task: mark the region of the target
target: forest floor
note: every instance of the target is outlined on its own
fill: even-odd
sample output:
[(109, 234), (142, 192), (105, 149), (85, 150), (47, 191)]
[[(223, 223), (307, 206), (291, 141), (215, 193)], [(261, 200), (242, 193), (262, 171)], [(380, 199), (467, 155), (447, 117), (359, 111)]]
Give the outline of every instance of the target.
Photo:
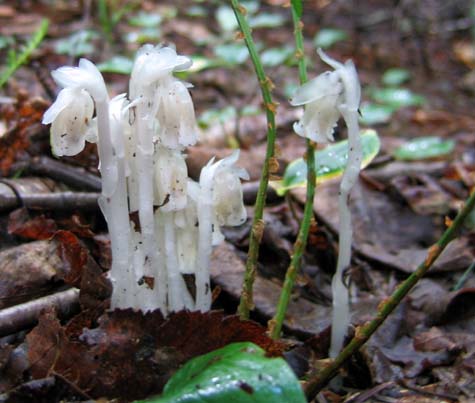
[[(170, 376), (188, 359), (236, 341), (251, 340), (273, 354), (282, 354), (300, 378), (324, 363), (328, 353), (331, 310), (331, 279), (336, 263), (338, 217), (337, 200), (338, 178), (318, 184), (314, 206), (315, 220), (284, 325), (284, 343), (271, 341), (264, 332), (267, 321), (273, 316), (303, 210), (305, 187), (295, 187), (283, 198), (269, 190), (252, 314), (253, 322), (240, 322), (235, 314), (240, 294), (256, 190), (265, 153), (266, 122), (259, 87), (243, 42), (235, 38), (236, 26), (230, 8), (217, 1), (110, 2), (105, 16), (96, 2), (6, 1), (0, 5), (0, 61), (6, 66), (8, 49), (21, 47), (46, 18), (50, 21), (47, 35), (25, 65), (10, 78), (0, 93), (0, 380), (0, 402), (69, 401), (119, 397), (126, 402), (159, 393)], [(314, 47), (321, 46), (337, 60), (353, 59), (362, 85), (362, 127), (376, 129), (382, 144), (379, 153), (362, 173), (351, 199), (354, 230), (353, 259), (347, 276), (352, 298), (352, 325), (357, 326), (372, 318), (380, 301), (390, 295), (402, 280), (415, 270), (475, 186), (475, 40), (473, 12), (467, 1), (334, 1), (314, 0), (305, 2), (303, 23), (310, 78), (327, 69), (317, 56)], [(196, 179), (209, 158), (229, 155), (234, 147), (241, 148), (239, 165), (247, 169), (251, 180), (243, 186), (248, 219), (241, 227), (223, 230), (227, 240), (214, 251), (211, 270), (215, 301), (209, 314), (182, 312), (165, 319), (157, 312), (141, 315), (130, 310), (105, 313), (110, 287), (104, 275), (110, 266), (110, 251), (106, 225), (96, 202), (100, 186), (96, 145), (90, 143), (79, 156), (56, 159), (50, 151), (48, 127), (41, 124), (42, 115), (59, 92), (49, 72), (62, 65), (75, 65), (82, 56), (100, 65), (112, 95), (127, 92), (128, 74), (136, 50), (143, 43), (174, 44), (179, 54), (194, 56), (194, 68), (181, 78), (191, 83), (201, 142), (187, 150), (189, 176)], [(376, 333), (341, 371), (342, 385), (325, 388), (315, 399), (319, 402), (475, 402), (475, 219), (474, 215), (429, 272)], [(298, 83), (291, 16), (285, 0), (249, 1), (247, 5), (267, 74), (275, 85), (280, 175), (288, 164), (305, 154), (305, 141), (294, 133), (291, 126), (302, 114), (287, 102)], [(50, 295), (57, 296), (59, 321), (53, 309), (30, 316), (19, 310), (16, 318), (2, 316), (3, 309)], [(435, 153), (398, 157), (397, 151), (410, 140), (435, 136), (443, 149)], [(343, 127), (336, 128), (337, 141), (346, 137)], [(80, 288), (79, 299), (70, 286)], [(59, 197), (72, 190), (68, 200)]]

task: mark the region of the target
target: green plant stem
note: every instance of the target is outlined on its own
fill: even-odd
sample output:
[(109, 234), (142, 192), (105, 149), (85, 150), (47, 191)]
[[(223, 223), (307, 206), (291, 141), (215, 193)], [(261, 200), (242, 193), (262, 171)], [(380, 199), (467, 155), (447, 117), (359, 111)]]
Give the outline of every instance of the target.
[(455, 237), (457, 232), (462, 225), (465, 219), (475, 206), (475, 190), (474, 190), (452, 223), (446, 230), (436, 244), (429, 248), (427, 257), (409, 277), (401, 283), (391, 296), (380, 303), (376, 317), (370, 321), (361, 326), (356, 328), (355, 335), (348, 345), (340, 352), (336, 358), (320, 371), (311, 375), (309, 379), (304, 386), (305, 392), (309, 401), (313, 400), (317, 394), (337, 372), (347, 359), (366, 342), (415, 285), (426, 273), (445, 248)]
[[(306, 144), (307, 180), (306, 199), (303, 216), (296, 241), (294, 247), (291, 262), (287, 270), (283, 286), (274, 317), (268, 322), (268, 332), (271, 338), (276, 339), (280, 337), (282, 326), (290, 299), (292, 290), (301, 264), (301, 259), (307, 243), (308, 235), (313, 215), (313, 203), (315, 192), (316, 175), (315, 170), (315, 152), (313, 144), (308, 138)], [(299, 77), (301, 85), (307, 82), (307, 73), (304, 53), (302, 29), (303, 25), (293, 6), (292, 9), (292, 14), (296, 47), (296, 55), (298, 59)]]
[(37, 49), (40, 45), (47, 33), (48, 32), (49, 22), (47, 19), (43, 19), (39, 27), (28, 41), (25, 47), (22, 51), (6, 68), (2, 73), (0, 77), (0, 89), (4, 85), (15, 72), (17, 69), (27, 62), (33, 51)]
[(264, 229), (263, 213), (270, 173), (270, 165), (271, 161), (274, 157), (276, 133), (275, 120), (275, 110), (277, 104), (273, 102), (271, 94), (272, 86), (271, 80), (266, 76), (252, 37), (251, 30), (245, 16), (246, 9), (236, 0), (231, 0), (231, 4), (250, 55), (261, 90), (265, 108), (267, 121), (267, 143), (265, 159), (261, 174), (259, 186), (254, 209), (254, 216), (250, 235), (248, 255), (246, 263), (246, 267), (238, 312), (242, 320), (248, 319), (250, 311), (253, 307), (253, 285), (256, 274), (259, 249)]

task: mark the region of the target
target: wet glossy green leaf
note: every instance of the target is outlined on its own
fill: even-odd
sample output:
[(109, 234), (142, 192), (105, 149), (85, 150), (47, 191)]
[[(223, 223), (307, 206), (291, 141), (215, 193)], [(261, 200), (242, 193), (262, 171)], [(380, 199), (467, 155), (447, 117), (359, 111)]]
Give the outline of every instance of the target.
[(232, 32), (238, 28), (238, 23), (234, 14), (232, 8), (226, 5), (223, 5), (218, 8), (216, 12), (215, 17), (222, 31)]
[(115, 56), (110, 59), (102, 63), (97, 66), (101, 72), (121, 74), (127, 75), (131, 73), (133, 65), (133, 60), (126, 57), (120, 56)]
[(249, 17), (248, 21), (251, 28), (274, 28), (279, 27), (283, 25), (285, 21), (285, 17), (280, 14), (263, 13), (259, 13), (259, 14)]
[(384, 85), (391, 86), (399, 86), (409, 80), (411, 76), (410, 72), (406, 69), (400, 68), (393, 68), (386, 70), (382, 77), (382, 81)]
[(441, 157), (450, 154), (453, 150), (455, 146), (455, 142), (452, 140), (447, 140), (432, 136), (421, 137), (407, 142), (394, 151), (394, 157), (400, 160), (417, 160)]
[[(339, 176), (343, 174), (347, 162), (348, 142), (349, 141), (345, 140), (328, 146), (324, 149), (315, 152), (317, 184)], [(285, 194), (289, 189), (306, 186), (307, 169), (307, 165), (303, 158), (299, 158), (288, 165), (285, 171), (283, 179), (279, 181), (272, 182), (272, 185), (276, 190), (279, 195)], [(378, 153), (380, 148), (380, 140), (376, 131), (368, 129), (361, 132), (361, 139), (363, 151), (363, 161), (361, 167), (364, 168), (373, 160)]]
[(291, 0), (291, 5), (298, 17), (301, 18), (303, 11), (303, 5), (302, 0)]
[(348, 34), (344, 31), (340, 29), (332, 28), (324, 28), (319, 31), (315, 36), (313, 40), (314, 45), (318, 48), (326, 49), (329, 48), (338, 42), (348, 39)]
[(370, 95), (374, 101), (391, 106), (395, 108), (400, 108), (410, 106), (418, 106), (423, 105), (426, 101), (424, 97), (420, 95), (414, 93), (410, 90), (405, 88), (391, 88), (375, 88), (370, 91)]
[(214, 50), (216, 56), (220, 58), (231, 65), (236, 65), (241, 64), (245, 62), (249, 56), (249, 53), (246, 45), (242, 44), (234, 43), (229, 44), (225, 44), (216, 46)]
[(233, 344), (193, 359), (184, 365), (169, 381), (166, 385), (162, 396), (142, 402), (152, 403), (268, 403), (272, 402), (307, 403), (298, 381), (291, 369), (282, 358), (267, 358), (263, 349), (249, 342), (242, 342)]
[(274, 67), (282, 64), (289, 58), (294, 54), (294, 48), (290, 46), (286, 46), (278, 48), (270, 48), (263, 51), (261, 55), (261, 61), (264, 66)]
[(390, 106), (371, 103), (365, 103), (360, 107), (360, 111), (361, 115), (359, 119), (362, 124), (370, 126), (372, 125), (383, 124), (389, 122), (394, 111), (394, 108)]

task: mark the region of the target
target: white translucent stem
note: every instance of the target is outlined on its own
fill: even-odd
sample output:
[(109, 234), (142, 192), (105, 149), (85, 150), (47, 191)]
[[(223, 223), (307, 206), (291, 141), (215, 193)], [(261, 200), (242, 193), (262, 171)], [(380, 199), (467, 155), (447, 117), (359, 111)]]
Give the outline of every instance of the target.
[(165, 246), (165, 256), (168, 278), (168, 303), (170, 311), (179, 311), (185, 309), (185, 297), (184, 293), (187, 292), (183, 279), (179, 271), (175, 238), (175, 227), (173, 218), (174, 214), (172, 213), (163, 213), (161, 217), (163, 221)]
[(166, 293), (160, 293), (160, 280), (159, 271), (160, 261), (157, 246), (157, 238), (155, 232), (155, 228), (153, 206), (153, 183), (154, 177), (153, 156), (154, 150), (153, 135), (148, 124), (148, 117), (144, 103), (146, 99), (136, 105), (136, 117), (134, 126), (137, 143), (135, 163), (136, 167), (135, 171), (137, 176), (136, 181), (138, 185), (138, 201), (140, 229), (142, 240), (142, 245), (144, 259), (143, 263), (143, 271), (144, 275), (154, 277), (155, 283), (155, 287), (157, 287), (157, 305), (166, 315)]
[(349, 110), (345, 105), (341, 105), (340, 110), (348, 128), (348, 158), (346, 167), (340, 184), (339, 201), (338, 200), (340, 221), (339, 228), (339, 248), (337, 268), (332, 283), (333, 304), (331, 345), (329, 354), (331, 358), (336, 357), (343, 345), (344, 339), (350, 320), (349, 294), (347, 289), (343, 282), (343, 275), (350, 265), (352, 240), (352, 234), (351, 213), (349, 207), (349, 198), (351, 190), (358, 179), (362, 158), (362, 149), (359, 132), (358, 117), (358, 113), (356, 109)]
[(210, 257), (212, 250), (212, 201), (211, 190), (206, 185), (202, 192), (198, 205), (199, 238), (198, 243), (198, 251), (197, 266), (195, 275), (196, 289), (196, 309), (202, 312), (210, 311), (211, 305), (211, 300), (210, 277), (209, 271), (210, 261)]
[[(111, 300), (111, 308), (127, 306), (130, 302), (126, 291), (134, 277), (129, 263), (130, 249), (130, 235), (125, 173), (124, 150), (123, 143), (120, 150), (115, 150), (113, 145), (109, 112), (109, 102), (107, 98), (96, 103), (98, 127), (98, 149), (102, 182), (102, 194), (100, 198), (100, 205), (108, 224), (111, 242), (112, 258), (112, 266), (109, 274), (113, 285), (113, 294)], [(118, 141), (122, 141), (122, 133), (114, 133)], [(113, 126), (115, 130), (120, 130), (120, 127)]]

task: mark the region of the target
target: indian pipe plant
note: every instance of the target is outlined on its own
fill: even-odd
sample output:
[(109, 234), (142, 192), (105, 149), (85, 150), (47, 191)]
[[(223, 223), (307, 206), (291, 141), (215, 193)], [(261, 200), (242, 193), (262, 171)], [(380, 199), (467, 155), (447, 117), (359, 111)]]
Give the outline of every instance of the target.
[[(132, 308), (147, 311), (158, 309), (164, 314), (185, 309), (207, 311), (211, 305), (209, 265), (212, 248), (224, 239), (219, 228), (224, 225), (241, 225), (246, 219), (246, 211), (243, 205), (240, 179), (248, 179), (246, 171), (235, 166), (239, 151), (217, 162), (212, 159), (202, 170), (198, 183), (188, 177), (184, 151), (185, 147), (196, 143), (197, 137), (194, 108), (188, 89), (191, 85), (175, 78), (172, 73), (187, 70), (191, 65), (191, 59), (178, 55), (172, 47), (145, 45), (138, 51), (131, 75), (128, 95), (122, 94), (110, 99), (102, 75), (94, 64), (82, 58), (78, 67), (62, 67), (52, 72), (53, 78), (63, 88), (52, 106), (45, 112), (43, 124), (51, 123), (51, 142), (53, 153), (58, 156), (75, 155), (82, 151), (86, 141), (97, 142), (103, 191), (98, 202), (108, 224), (112, 253), (112, 266), (109, 274), (113, 287), (111, 308)], [(185, 284), (183, 274), (195, 274), (196, 298), (192, 297)], [(132, 213), (138, 213), (138, 222), (129, 218)]]
[[(82, 58), (78, 67), (62, 67), (52, 72), (54, 80), (63, 88), (54, 103), (45, 113), (43, 123), (51, 125), (51, 146), (56, 156), (75, 155), (82, 151), (86, 141), (97, 143), (102, 181), (102, 193), (98, 203), (108, 223), (112, 252), (112, 266), (109, 275), (113, 285), (111, 308), (133, 308), (144, 312), (159, 309), (164, 315), (181, 310), (208, 311), (211, 306), (210, 274), (209, 270), (212, 247), (222, 242), (221, 226), (242, 224), (247, 218), (242, 199), (241, 179), (248, 179), (246, 171), (236, 166), (239, 150), (217, 162), (213, 159), (203, 168), (198, 183), (188, 177), (184, 151), (187, 146), (196, 144), (197, 136), (193, 103), (188, 90), (192, 86), (175, 78), (173, 73), (187, 70), (191, 65), (190, 58), (178, 55), (172, 47), (145, 45), (138, 51), (132, 70), (128, 94), (122, 94), (110, 99), (102, 76), (94, 64)], [(274, 339), (279, 337), (295, 279), (306, 243), (313, 212), (312, 208), (315, 189), (315, 143), (333, 142), (333, 129), (341, 116), (345, 122), (348, 134), (348, 148), (346, 168), (341, 179), (338, 205), (340, 217), (338, 262), (332, 283), (333, 301), (332, 335), (329, 365), (309, 376), (304, 389), (310, 401), (336, 373), (345, 360), (366, 341), (428, 269), (455, 234), (475, 203), (474, 193), (425, 261), (379, 308), (376, 317), (361, 328), (347, 346), (343, 348), (344, 338), (350, 322), (350, 308), (348, 291), (343, 281), (344, 271), (350, 266), (352, 235), (351, 217), (348, 202), (352, 187), (357, 181), (362, 160), (362, 150), (358, 120), (361, 88), (353, 61), (342, 64), (318, 50), (319, 58), (333, 69), (307, 82), (301, 19), (303, 7), (301, 1), (293, 0), (291, 4), (301, 85), (290, 101), (292, 106), (305, 106), (303, 117), (294, 124), (294, 131), (307, 140), (307, 197), (302, 222), (275, 316), (269, 323), (269, 333)], [(232, 0), (231, 4), (252, 60), (261, 90), (268, 124), (266, 156), (257, 195), (241, 299), (238, 311), (242, 319), (247, 319), (253, 306), (252, 291), (256, 271), (260, 240), (264, 229), (263, 212), (265, 197), (275, 153), (275, 103), (272, 98), (272, 83), (265, 73), (254, 43), (244, 7), (236, 0)], [(190, 295), (183, 274), (194, 274), (196, 295)], [(139, 220), (129, 219), (135, 213)]]

